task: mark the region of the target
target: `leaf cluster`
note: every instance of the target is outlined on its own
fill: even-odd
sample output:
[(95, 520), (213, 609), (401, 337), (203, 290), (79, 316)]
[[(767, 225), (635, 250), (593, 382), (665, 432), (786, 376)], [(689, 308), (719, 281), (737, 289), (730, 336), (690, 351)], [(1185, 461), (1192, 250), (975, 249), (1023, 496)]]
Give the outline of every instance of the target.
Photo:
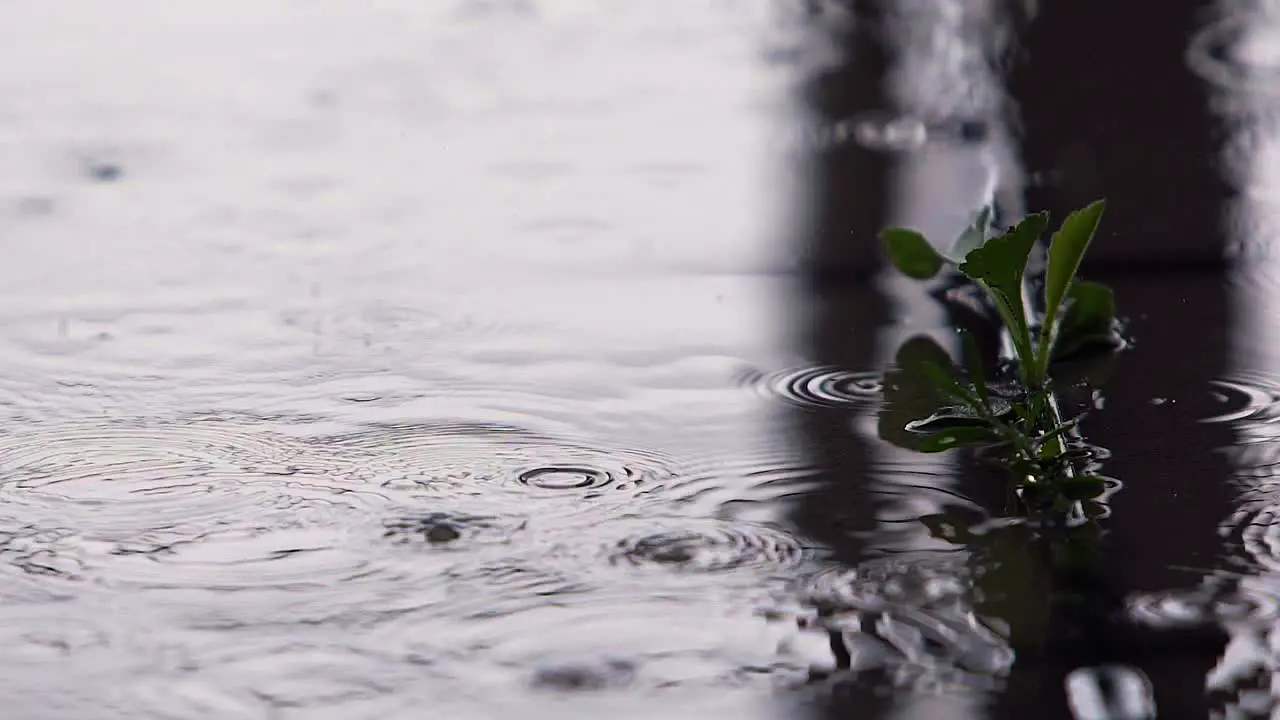
[(917, 229), (889, 228), (879, 235), (892, 264), (909, 277), (924, 280), (934, 277), (946, 266), (952, 266), (983, 289), (992, 308), (1009, 334), (1017, 356), (1020, 379), (1030, 390), (1045, 387), (1051, 362), (1097, 344), (1118, 345), (1114, 295), (1109, 287), (1075, 278), (1081, 262), (1094, 236), (1106, 204), (1101, 199), (1069, 215), (1051, 238), (1042, 295), (1043, 313), (1039, 318), (1027, 301), (1027, 268), (1033, 247), (1048, 227), (1050, 217), (1044, 212), (1031, 214), (1003, 233), (993, 233), (990, 207), (984, 208), (973, 223), (946, 252), (939, 252)]
[(919, 336), (905, 342), (885, 380), (886, 406), (880, 417), (879, 435), (895, 445), (928, 454), (961, 448), (984, 448), (987, 460), (1010, 471), (1027, 504), (1036, 507), (1096, 498), (1106, 490), (1102, 478), (1075, 472), (1077, 465), (1088, 459), (1088, 452), (1071, 448), (1067, 441), (1083, 416), (1061, 421), (1052, 410), (1052, 395), (1048, 387), (1032, 390), (988, 385), (977, 345), (971, 333), (963, 331), (965, 366), (963, 373), (954, 366), (945, 350), (929, 337)]
[(907, 276), (926, 281), (949, 265), (982, 289), (988, 305), (1007, 333), (1016, 356), (1017, 382), (1011, 391), (988, 381), (974, 336), (962, 330), (966, 381), (943, 348), (927, 338), (914, 338), (901, 346), (895, 366), (886, 379), (887, 408), (881, 417), (881, 435), (895, 444), (924, 452), (938, 452), (961, 447), (986, 447), (995, 450), (987, 455), (1012, 471), (1017, 486), (1028, 505), (1053, 506), (1098, 498), (1106, 489), (1103, 478), (1074, 472), (1083, 451), (1073, 450), (1067, 441), (1081, 418), (1060, 419), (1048, 374), (1052, 363), (1098, 345), (1113, 349), (1120, 345), (1113, 293), (1106, 285), (1078, 280), (1076, 275), (1099, 224), (1106, 203), (1100, 200), (1070, 214), (1051, 237), (1038, 314), (1032, 302), (1027, 268), (1033, 248), (1049, 226), (1048, 213), (1031, 214), (1001, 233), (991, 224), (991, 208), (984, 208), (970, 227), (944, 253), (937, 250), (916, 229), (892, 228), (881, 232), (881, 240), (893, 264)]

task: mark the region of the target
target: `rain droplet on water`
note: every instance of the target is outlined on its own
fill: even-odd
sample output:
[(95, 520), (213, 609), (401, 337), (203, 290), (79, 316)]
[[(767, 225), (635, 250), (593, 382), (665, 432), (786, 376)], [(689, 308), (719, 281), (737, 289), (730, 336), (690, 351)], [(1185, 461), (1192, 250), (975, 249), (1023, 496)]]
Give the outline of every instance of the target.
[(568, 467), (543, 467), (526, 471), (520, 474), (518, 478), (521, 483), (529, 486), (552, 490), (564, 490), (598, 488), (612, 483), (613, 479), (608, 472), (590, 468)]

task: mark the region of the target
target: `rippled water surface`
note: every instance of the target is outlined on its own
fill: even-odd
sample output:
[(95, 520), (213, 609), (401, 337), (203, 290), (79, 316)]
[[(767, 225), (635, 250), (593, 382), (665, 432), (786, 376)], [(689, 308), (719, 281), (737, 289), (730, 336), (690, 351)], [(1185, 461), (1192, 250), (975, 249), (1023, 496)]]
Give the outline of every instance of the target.
[[(1172, 2), (1166, 20), (1083, 17), (1062, 3), (541, 0), (68, 2), (0, 2), (0, 716), (17, 719), (212, 718), (1027, 718), (1264, 717), (1275, 712), (1280, 572), (1280, 275), (1271, 250), (1277, 215), (1277, 14), (1263, 3)], [(1029, 205), (1074, 206), (1086, 194), (1112, 200), (1093, 275), (1114, 285), (1132, 345), (1121, 354), (1074, 365), (1063, 406), (1090, 412), (1074, 444), (1109, 491), (1083, 530), (1054, 546), (1011, 515), (1003, 486), (970, 455), (912, 453), (884, 431), (898, 350), (926, 337), (949, 349), (977, 298), (964, 288), (927, 286), (879, 272), (874, 230), (902, 222), (941, 236), (957, 232), (981, 203), (1015, 215)], [(1095, 53), (1062, 66), (1040, 59), (1079, 35), (1075, 22), (1096, 30)], [(1124, 27), (1150, 29), (1151, 52), (1134, 50)]]
[(774, 501), (804, 489), (813, 463), (775, 430), (776, 382), (753, 383), (792, 355), (762, 318), (780, 289), (765, 275), (788, 200), (776, 191), (805, 135), (788, 126), (787, 72), (769, 54), (792, 52), (787, 20), (766, 3), (378, 3), (178, 4), (140, 1), (126, 5), (4, 6), (0, 82), (0, 211), (6, 248), (0, 400), (8, 424), (0, 431), (0, 628), (7, 718), (493, 717), (770, 716), (771, 689), (802, 680), (812, 659), (788, 648), (801, 631), (763, 612), (799, 575), (820, 568), (827, 551), (790, 524)]

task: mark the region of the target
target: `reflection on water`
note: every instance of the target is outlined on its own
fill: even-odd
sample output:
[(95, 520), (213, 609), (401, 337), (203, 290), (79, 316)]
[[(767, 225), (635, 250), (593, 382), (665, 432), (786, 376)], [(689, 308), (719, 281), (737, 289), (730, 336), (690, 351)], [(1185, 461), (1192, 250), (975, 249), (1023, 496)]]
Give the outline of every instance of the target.
[(1124, 666), (1100, 666), (1073, 671), (1066, 679), (1066, 689), (1071, 710), (1077, 720), (1108, 720), (1112, 718), (1155, 718), (1157, 714), (1150, 682), (1141, 672)]
[(859, 673), (878, 668), (894, 672), (893, 685), (922, 691), (965, 686), (988, 690), (1000, 687), (997, 679), (1007, 673), (1016, 656), (1004, 636), (1009, 632), (1001, 620), (987, 621), (975, 614), (973, 569), (960, 558), (940, 554), (934, 557), (900, 558), (865, 563), (857, 568), (829, 568), (806, 579), (803, 596), (818, 609), (823, 628), (839, 633), (849, 656), (846, 669)]

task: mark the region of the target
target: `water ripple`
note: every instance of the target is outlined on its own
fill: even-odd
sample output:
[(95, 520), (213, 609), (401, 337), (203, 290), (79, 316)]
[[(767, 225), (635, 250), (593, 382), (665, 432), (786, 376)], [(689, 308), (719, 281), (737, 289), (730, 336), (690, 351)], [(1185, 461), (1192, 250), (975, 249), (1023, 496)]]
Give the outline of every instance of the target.
[(1228, 546), (1242, 552), (1253, 565), (1272, 570), (1280, 569), (1280, 501), (1273, 498), (1243, 502), (1220, 526), (1219, 534), (1223, 536)]
[(1136, 624), (1161, 630), (1192, 630), (1203, 628), (1214, 628), (1230, 636), (1226, 647), (1221, 653), (1216, 666), (1206, 674), (1205, 684), (1214, 717), (1264, 717), (1273, 714), (1276, 694), (1270, 691), (1276, 671), (1275, 651), (1277, 618), (1280, 614), (1280, 605), (1274, 575), (1235, 575), (1215, 573), (1204, 580), (1200, 586), (1188, 589), (1139, 594), (1127, 599), (1127, 616)]
[(783, 444), (763, 442), (752, 447), (714, 454), (706, 454), (688, 463), (686, 473), (674, 483), (664, 497), (683, 512), (692, 515), (765, 522), (777, 519), (786, 508), (788, 501), (801, 499), (820, 482), (821, 469), (797, 449)]
[[(1209, 82), (1227, 89), (1260, 91), (1271, 93), (1280, 92), (1280, 60), (1274, 50), (1275, 39), (1255, 30), (1272, 26), (1265, 17), (1250, 17), (1250, 11), (1241, 10), (1236, 13), (1205, 26), (1192, 38), (1187, 48), (1186, 61), (1191, 69)], [(1264, 9), (1259, 13), (1264, 15), (1270, 11)]]
[(549, 691), (596, 691), (621, 687), (649, 692), (679, 688), (725, 688), (767, 684), (780, 675), (800, 672), (800, 666), (780, 655), (778, 637), (747, 601), (733, 603), (686, 594), (650, 594), (640, 598), (633, 593), (607, 598), (590, 595), (553, 595), (503, 615), (487, 615), (482, 622), (461, 622), (445, 617), (418, 618), (389, 628), (375, 641), (381, 646), (415, 658), (418, 664), (451, 680), (452, 692), (519, 691), (526, 688)]
[(1280, 450), (1275, 441), (1280, 434), (1280, 385), (1272, 376), (1260, 373), (1241, 373), (1231, 378), (1214, 382), (1216, 397), (1223, 406), (1223, 411), (1203, 420), (1212, 423), (1229, 423), (1235, 435), (1234, 443), (1218, 450), (1227, 458), (1238, 494), (1234, 511), (1219, 525), (1219, 533), (1237, 558), (1252, 568), (1280, 569)]
[(831, 367), (820, 367), (795, 368), (769, 373), (750, 372), (740, 377), (738, 382), (768, 398), (779, 398), (787, 402), (804, 407), (832, 407), (853, 406), (869, 408), (879, 408), (882, 401), (883, 377), (879, 372), (860, 372)]
[(716, 572), (743, 568), (774, 569), (793, 567), (803, 562), (808, 552), (796, 539), (776, 529), (765, 526), (738, 522), (705, 521), (701, 522), (682, 521), (674, 522), (647, 518), (634, 524), (643, 526), (625, 535), (610, 548), (608, 555), (610, 562), (638, 567), (659, 567), (679, 572)]
[(444, 604), (430, 608), (434, 613), (476, 620), (501, 617), (551, 604), (562, 604), (574, 596), (588, 596), (598, 589), (598, 578), (591, 577), (589, 564), (576, 564), (570, 567), (558, 567), (539, 554), (533, 557), (511, 556), (485, 561), (457, 564), (442, 573), (449, 586)]
[(1207, 584), (1203, 587), (1190, 590), (1172, 590), (1140, 594), (1130, 597), (1126, 604), (1127, 615), (1132, 621), (1146, 626), (1165, 629), (1193, 627), (1224, 623), (1253, 623), (1264, 625), (1273, 622), (1280, 613), (1280, 599), (1271, 594), (1257, 592), (1245, 586), (1225, 587)]
[(1261, 374), (1242, 373), (1228, 379), (1217, 380), (1212, 383), (1215, 389), (1214, 397), (1222, 406), (1222, 410), (1217, 414), (1201, 420), (1207, 423), (1238, 423), (1244, 421), (1257, 425), (1273, 422), (1280, 417), (1280, 384), (1274, 378)]
[(367, 482), (418, 498), (457, 499), (483, 496), (493, 507), (522, 511), (537, 506), (542, 513), (581, 512), (605, 500), (624, 505), (665, 488), (680, 472), (673, 460), (654, 452), (624, 448), (600, 448), (568, 442), (507, 426), (479, 424), (436, 424), (432, 425), (389, 425), (325, 441), (329, 451), (346, 457), (354, 471)]
[[(168, 622), (200, 630), (229, 631), (245, 628), (267, 629), (294, 626), (347, 628), (366, 625), (444, 602), (449, 588), (441, 584), (446, 570), (456, 561), (450, 553), (421, 553), (412, 546), (398, 548), (372, 526), (362, 531), (354, 526), (348, 529), (323, 527), (254, 533), (243, 529), (208, 535), (163, 552), (119, 558), (103, 574), (106, 585), (150, 597)], [(369, 547), (374, 541), (383, 549), (379, 555)]]
[(0, 494), (7, 505), (0, 513), (0, 531), (27, 524), (50, 528), (70, 528), (94, 541), (125, 541), (150, 532), (211, 527), (233, 522), (261, 504), (272, 491), (249, 481), (284, 471), (302, 449), (291, 441), (260, 432), (244, 432), (216, 423), (178, 425), (123, 422), (83, 426), (31, 427), (0, 436)]
[(344, 717), (374, 717), (368, 711), (414, 680), (414, 668), (395, 658), (351, 640), (317, 638), (302, 640), (283, 633), (235, 633), (230, 636), (187, 632), (186, 642), (200, 649), (200, 661), (162, 673), (147, 673), (115, 692), (131, 707), (148, 711), (147, 717), (181, 718), (274, 716), (280, 713), (338, 713)]
[(594, 468), (552, 466), (536, 468), (522, 473), (517, 478), (518, 482), (533, 487), (551, 490), (595, 489), (614, 483), (615, 479), (605, 470)]
[(111, 563), (105, 582), (113, 586), (138, 589), (205, 590), (228, 592), (251, 590), (323, 590), (337, 582), (353, 580), (360, 576), (368, 561), (359, 552), (339, 546), (341, 536), (326, 528), (259, 530), (241, 529), (208, 534), (146, 553), (129, 553)]
[[(616, 518), (605, 523), (567, 528), (532, 524), (501, 553), (477, 554), (444, 570), (450, 591), (444, 601), (458, 616), (492, 618), (533, 609), (548, 603), (596, 602), (613, 599), (638, 601), (649, 596), (739, 597), (771, 585), (781, 587), (795, 571), (819, 553), (780, 528), (757, 523), (673, 517)], [(443, 614), (445, 605), (434, 605), (430, 612)]]

